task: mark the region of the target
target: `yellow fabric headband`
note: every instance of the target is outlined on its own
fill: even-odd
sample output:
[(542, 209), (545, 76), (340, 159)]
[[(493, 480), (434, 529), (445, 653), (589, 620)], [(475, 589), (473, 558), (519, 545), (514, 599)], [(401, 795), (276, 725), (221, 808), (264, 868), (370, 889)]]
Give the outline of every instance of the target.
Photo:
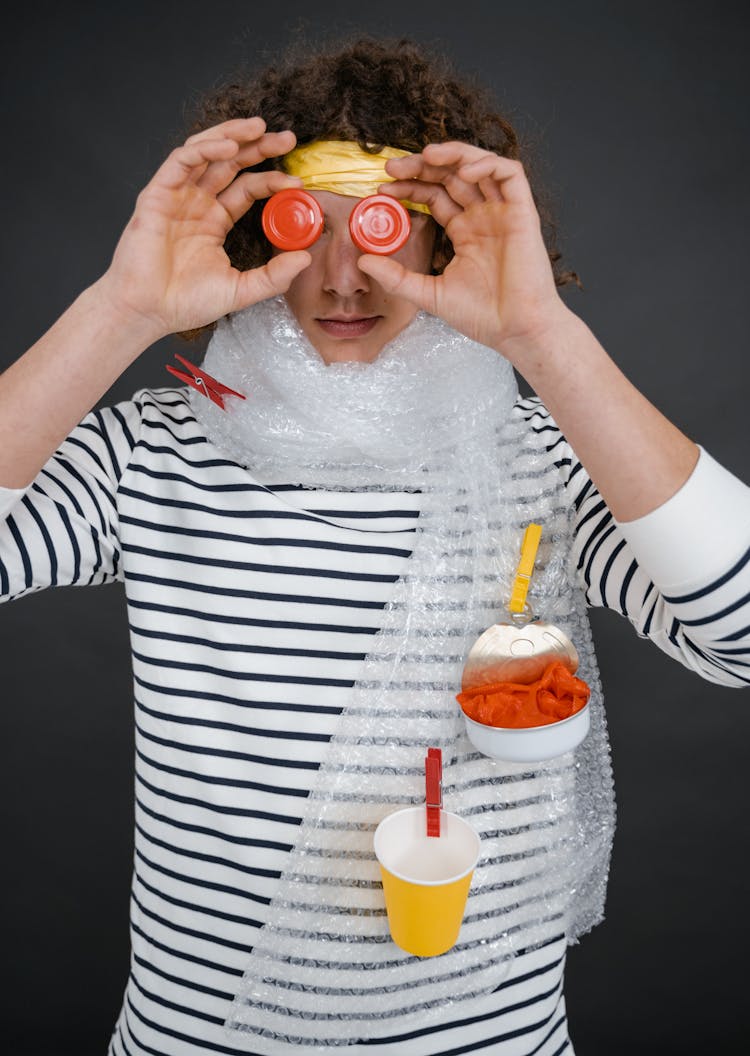
[[(316, 141), (296, 148), (283, 158), (284, 169), (288, 174), (302, 178), (304, 189), (311, 191), (320, 190), (362, 198), (378, 193), (378, 185), (394, 180), (385, 172), (385, 162), (392, 158), (408, 156), (408, 151), (386, 146), (377, 154), (369, 153), (361, 149), (358, 143), (346, 141)], [(408, 209), (430, 214), (429, 208), (425, 205), (408, 201), (401, 202)]]

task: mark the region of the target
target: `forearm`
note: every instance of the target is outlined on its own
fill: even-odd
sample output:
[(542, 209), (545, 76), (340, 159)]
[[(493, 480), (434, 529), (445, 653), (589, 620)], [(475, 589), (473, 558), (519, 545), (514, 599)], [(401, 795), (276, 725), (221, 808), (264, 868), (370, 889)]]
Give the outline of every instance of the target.
[(535, 341), (518, 344), (503, 350), (541, 398), (589, 474), (614, 517), (620, 522), (632, 521), (658, 508), (679, 490), (691, 474), (698, 460), (699, 449), (634, 387), (615, 364), (586, 324), (563, 305), (556, 323)]
[(35, 476), (64, 439), (141, 352), (161, 336), (148, 321), (135, 319), (120, 312), (107, 295), (103, 279), (83, 292), (42, 338), (0, 376), (0, 487), (24, 488)]

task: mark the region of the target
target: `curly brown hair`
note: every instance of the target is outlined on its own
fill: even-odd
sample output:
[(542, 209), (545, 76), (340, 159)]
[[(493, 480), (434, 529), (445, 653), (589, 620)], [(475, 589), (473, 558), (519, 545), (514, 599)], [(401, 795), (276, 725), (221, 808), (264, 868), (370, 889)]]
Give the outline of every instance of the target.
[[(556, 247), (556, 226), (547, 197), (532, 174), (533, 162), (530, 150), (521, 146), (518, 134), (509, 121), (499, 113), (487, 89), (466, 76), (459, 77), (447, 57), (407, 39), (382, 39), (361, 35), (352, 39), (314, 46), (307, 41), (298, 42), (259, 73), (233, 78), (196, 102), (189, 134), (232, 119), (260, 115), (270, 131), (294, 130), (299, 145), (318, 140), (356, 140), (363, 149), (376, 152), (386, 145), (418, 153), (429, 143), (457, 139), (523, 162), (532, 190), (556, 284), (560, 286), (573, 282), (582, 287), (577, 273), (560, 269), (561, 254)], [(268, 261), (272, 248), (262, 231), (261, 216), (265, 200), (258, 200), (230, 231), (224, 246), (233, 265), (241, 271), (258, 266)], [(437, 227), (432, 272), (440, 273), (453, 256), (453, 248), (443, 228)], [(283, 167), (277, 157), (253, 167), (257, 170)], [(193, 338), (208, 328), (184, 333)]]

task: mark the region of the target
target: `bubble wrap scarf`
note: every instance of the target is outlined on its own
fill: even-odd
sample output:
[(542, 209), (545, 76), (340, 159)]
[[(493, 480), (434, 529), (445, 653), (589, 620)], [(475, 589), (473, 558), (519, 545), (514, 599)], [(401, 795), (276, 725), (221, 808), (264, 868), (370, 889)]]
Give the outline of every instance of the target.
[[(515, 953), (564, 932), (571, 943), (602, 919), (615, 813), (609, 750), (596, 658), (572, 550), (572, 510), (542, 440), (512, 411), (518, 392), (512, 367), (500, 356), (421, 312), (373, 363), (324, 364), (281, 298), (274, 298), (220, 321), (203, 361), (206, 372), (247, 395), (245, 402), (230, 398), (226, 412), (192, 392), (192, 407), (208, 438), (265, 483), (292, 483), (337, 490), (419, 491), (421, 505), (410, 559), (397, 583), (312, 787), (297, 837), (225, 1026), (230, 1036), (246, 1031), (255, 1054), (314, 1052), (395, 1035), (455, 1016), (470, 1016), (474, 1000), (498, 987)], [(539, 764), (506, 764), (477, 754), (466, 737), (456, 695), (466, 654), (483, 629), (507, 619), (506, 608), (525, 526), (533, 520), (544, 528), (528, 599), (537, 615), (560, 626), (578, 647), (581, 676), (591, 685), (592, 732), (575, 752)], [(440, 957), (418, 958), (401, 951), (390, 939), (372, 837), (383, 816), (424, 799), (424, 758), (429, 745), (443, 748), (445, 809), (463, 815), (479, 832), (482, 846), (458, 943)]]

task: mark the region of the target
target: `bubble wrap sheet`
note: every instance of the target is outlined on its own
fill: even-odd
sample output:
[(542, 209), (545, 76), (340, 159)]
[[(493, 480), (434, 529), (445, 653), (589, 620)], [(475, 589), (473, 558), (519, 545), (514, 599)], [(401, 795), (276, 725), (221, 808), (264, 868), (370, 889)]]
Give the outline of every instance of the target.
[[(598, 673), (587, 616), (572, 557), (572, 512), (542, 444), (511, 412), (517, 393), (512, 369), (497, 353), (476, 344), (423, 313), (371, 364), (346, 363), (326, 368), (279, 298), (223, 321), (211, 342), (204, 369), (249, 396), (225, 414), (198, 395), (192, 405), (211, 439), (265, 480), (337, 488), (418, 489), (423, 496), (412, 555), (395, 589), (305, 806), (302, 825), (227, 1021), (227, 1033), (248, 1032), (257, 1054), (326, 1050), (431, 1025), (449, 1016), (471, 1015), (472, 1000), (498, 987), (515, 952), (564, 931), (572, 943), (602, 918), (614, 821), (611, 767)], [(579, 649), (579, 673), (591, 686), (591, 733), (576, 751), (540, 764), (507, 764), (481, 756), (469, 743), (456, 697), (467, 650), (489, 625), (507, 620), (506, 608), (525, 525), (539, 522), (544, 530), (528, 598), (536, 614), (562, 628)], [(431, 745), (443, 748), (445, 809), (461, 814), (478, 830), (482, 848), (457, 945), (437, 958), (406, 955), (390, 940), (378, 866), (372, 847), (374, 828), (386, 814), (424, 800), (424, 756)]]

